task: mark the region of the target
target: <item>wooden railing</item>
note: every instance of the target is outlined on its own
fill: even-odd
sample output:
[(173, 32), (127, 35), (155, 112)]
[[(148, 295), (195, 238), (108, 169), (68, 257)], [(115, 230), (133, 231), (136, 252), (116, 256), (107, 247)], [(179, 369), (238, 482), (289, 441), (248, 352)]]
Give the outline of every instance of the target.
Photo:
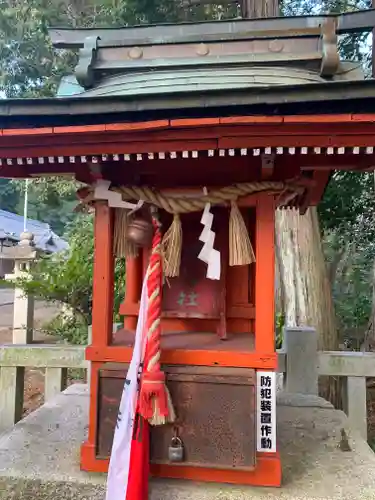
[[(367, 436), (366, 385), (366, 378), (375, 376), (375, 353), (341, 352), (317, 352), (317, 336), (313, 329), (305, 328), (301, 329), (286, 329), (284, 333), (284, 348), (278, 352), (279, 372), (284, 373), (284, 390), (295, 393), (318, 394), (318, 375), (343, 377), (347, 380), (346, 389), (346, 411), (353, 428), (357, 429), (366, 440)], [(85, 360), (85, 346), (45, 345), (17, 345), (13, 344), (0, 346), (0, 432), (14, 425), (22, 416), (25, 368), (45, 368), (45, 401), (48, 401), (66, 387), (68, 369), (89, 369), (88, 364)]]
[(343, 377), (345, 381), (343, 398), (345, 411), (349, 419), (352, 428), (358, 430), (363, 438), (367, 440), (367, 378), (375, 378), (375, 353), (367, 353), (347, 351), (317, 351), (317, 334), (314, 329), (306, 328), (286, 328), (284, 332), (284, 345), (282, 350), (278, 352), (279, 371), (285, 374), (284, 390), (291, 393), (318, 394), (318, 376)]
[(10, 344), (0, 346), (0, 432), (14, 425), (22, 416), (24, 400), (24, 380), (25, 368), (45, 368), (45, 382), (44, 391), (45, 401), (48, 401), (67, 387), (67, 369), (87, 369), (88, 365), (85, 359), (85, 346), (47, 345), (29, 345)]

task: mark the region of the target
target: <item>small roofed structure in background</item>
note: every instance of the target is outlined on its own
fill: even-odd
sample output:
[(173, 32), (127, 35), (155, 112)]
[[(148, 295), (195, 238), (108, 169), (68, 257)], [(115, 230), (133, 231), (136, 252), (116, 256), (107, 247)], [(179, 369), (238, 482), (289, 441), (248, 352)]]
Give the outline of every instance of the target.
[[(27, 230), (31, 232), (34, 236), (34, 242), (37, 249), (46, 253), (54, 253), (68, 249), (68, 243), (54, 232), (48, 224), (37, 220), (29, 219), (27, 221)], [(20, 215), (0, 209), (0, 238), (17, 244), (20, 240), (20, 236), (24, 229), (24, 218)], [(10, 244), (5, 246), (12, 246)]]
[[(4, 210), (0, 210), (0, 279), (4, 278), (5, 275), (13, 272), (14, 266), (14, 259), (11, 257), (10, 248), (18, 245), (21, 241), (21, 236), (24, 232), (24, 220), (23, 216), (9, 212)], [(62, 251), (68, 249), (69, 245), (65, 240), (52, 231), (51, 227), (46, 223), (35, 220), (27, 219), (27, 229), (33, 236), (33, 245), (36, 251), (45, 254), (50, 254)]]

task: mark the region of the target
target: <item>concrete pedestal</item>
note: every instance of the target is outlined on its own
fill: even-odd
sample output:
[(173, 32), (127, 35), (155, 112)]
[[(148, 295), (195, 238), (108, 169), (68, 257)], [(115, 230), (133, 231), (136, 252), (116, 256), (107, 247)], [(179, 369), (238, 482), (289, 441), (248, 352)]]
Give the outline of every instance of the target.
[[(201, 484), (164, 480), (152, 481), (150, 500), (342, 500), (373, 500), (375, 496), (375, 455), (360, 436), (350, 431), (346, 417), (342, 412), (334, 410), (330, 404), (315, 396), (290, 395), (281, 393), (278, 397), (278, 435), (283, 464), (284, 483), (282, 489), (238, 487), (214, 484)], [(0, 500), (104, 500), (105, 476), (83, 473), (79, 468), (79, 449), (87, 431), (88, 395), (86, 386), (77, 384), (50, 401), (19, 423), (10, 431), (0, 436)], [(351, 451), (343, 451), (344, 447), (340, 445), (342, 428), (348, 436)]]

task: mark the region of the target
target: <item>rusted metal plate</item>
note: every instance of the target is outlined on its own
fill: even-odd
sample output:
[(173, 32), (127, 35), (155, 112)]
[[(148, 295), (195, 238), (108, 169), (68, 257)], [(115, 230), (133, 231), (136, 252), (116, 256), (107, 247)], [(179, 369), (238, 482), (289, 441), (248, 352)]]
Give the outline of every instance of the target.
[[(243, 368), (227, 368), (183, 366), (168, 366), (164, 368), (167, 374), (167, 384), (172, 397), (177, 416), (176, 424), (151, 428), (151, 462), (168, 464), (168, 449), (176, 432), (183, 442), (184, 452), (184, 461), (180, 464), (211, 468), (251, 470), (255, 467), (255, 370)], [(100, 371), (99, 398), (99, 415), (97, 457), (104, 458), (109, 456), (117, 417), (118, 408), (127, 369), (126, 365), (111, 363), (105, 363)]]
[(125, 372), (121, 374), (121, 378), (109, 376), (108, 372), (106, 376), (101, 373), (100, 372), (98, 398), (99, 398), (98, 405), (97, 448), (96, 453), (98, 458), (107, 458), (110, 456), (114, 433), (117, 420), (120, 401), (126, 375), (126, 369)]

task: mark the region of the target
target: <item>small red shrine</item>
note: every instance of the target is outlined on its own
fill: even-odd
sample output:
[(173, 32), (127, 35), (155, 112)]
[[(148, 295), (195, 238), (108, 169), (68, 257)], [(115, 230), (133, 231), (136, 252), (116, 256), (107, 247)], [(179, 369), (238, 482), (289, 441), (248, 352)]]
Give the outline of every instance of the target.
[[(375, 81), (365, 80), (357, 64), (339, 61), (336, 34), (368, 26), (375, 16), (375, 11), (369, 10), (363, 27), (357, 15), (242, 20), (102, 30), (50, 30), (55, 47), (81, 50), (75, 78), (64, 78), (57, 99), (0, 100), (0, 177), (35, 177), (45, 175), (71, 175), (88, 186), (79, 191), (81, 202), (95, 209), (95, 247), (92, 342), (85, 354), (91, 363), (89, 432), (81, 454), (81, 467), (88, 471), (106, 472), (122, 389), (132, 351), (143, 278), (150, 258), (147, 247), (136, 249), (125, 243), (131, 215), (125, 204), (144, 204), (133, 217), (152, 205), (162, 226), (166, 273), (163, 289), (161, 360), (177, 416), (176, 423), (151, 429), (152, 475), (164, 477), (268, 486), (281, 485), (281, 464), (277, 446), (275, 376), (278, 358), (275, 351), (274, 268), (275, 209), (280, 208), (304, 211), (319, 202), (334, 169), (366, 170), (373, 167), (375, 140)], [(113, 334), (114, 257), (126, 257), (126, 294), (120, 311), (124, 318), (123, 328)], [(172, 464), (167, 450), (176, 433), (184, 445), (184, 459)], [(204, 242), (201, 231), (206, 227), (214, 236), (211, 245), (217, 260), (200, 259)]]

